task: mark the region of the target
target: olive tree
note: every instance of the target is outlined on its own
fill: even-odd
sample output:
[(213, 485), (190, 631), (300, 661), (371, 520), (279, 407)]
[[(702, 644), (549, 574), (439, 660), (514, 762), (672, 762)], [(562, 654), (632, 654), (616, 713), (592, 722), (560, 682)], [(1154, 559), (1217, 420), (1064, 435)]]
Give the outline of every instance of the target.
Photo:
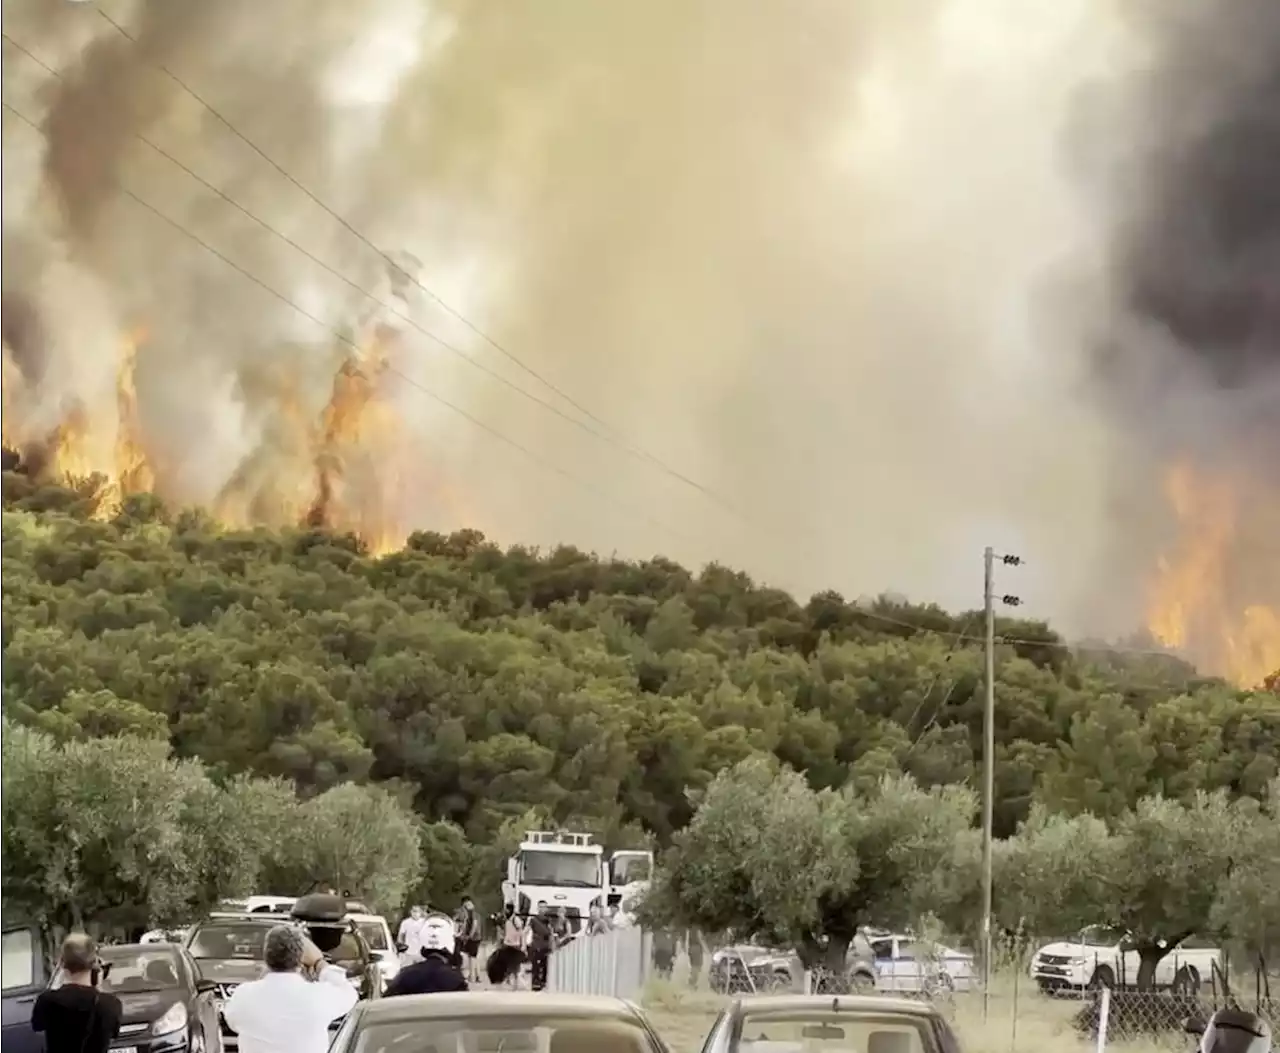
[(1154, 986), (1158, 964), (1190, 935), (1216, 933), (1215, 909), (1220, 889), (1231, 875), (1248, 819), (1249, 802), (1232, 802), (1224, 794), (1200, 794), (1186, 802), (1148, 796), (1109, 823), (1088, 815), (1070, 817), (1035, 811), (1013, 839), (1001, 847), (997, 880), (1003, 921), (1021, 924), (1039, 933), (1076, 931), (1090, 924), (1106, 925), (1124, 932), (1139, 961), (1136, 985), (1143, 990)]
[(422, 876), (419, 820), (392, 796), (377, 787), (347, 783), (333, 788), (301, 804), (292, 830), (285, 835), (282, 856), (269, 873), (281, 888), (312, 888), (322, 884), (349, 891), (388, 910), (398, 908)]
[(53, 926), (82, 929), (89, 920), (109, 928), (135, 931), (207, 908), (219, 897), (238, 891), (236, 866), (220, 859), (215, 870), (209, 848), (227, 814), (220, 794), (198, 762), (173, 760), (163, 739), (126, 737), (71, 741), (59, 746), (45, 734), (6, 724), (3, 729), (2, 791), (5, 901)]
[[(1267, 797), (1256, 810), (1252, 810), (1243, 826), (1231, 872), (1220, 887), (1214, 909), (1215, 927), (1252, 956), (1260, 956), (1280, 944), (1280, 800), (1280, 779), (1271, 783)], [(1248, 803), (1242, 803), (1241, 809), (1249, 809)]]
[(960, 898), (961, 888), (946, 875), (972, 846), (970, 829), (975, 807), (974, 795), (959, 788), (924, 791), (908, 778), (885, 778), (868, 788), (812, 791), (803, 776), (766, 758), (751, 758), (720, 774), (707, 790), (689, 826), (677, 836), (662, 861), (646, 912), (676, 923), (713, 931), (765, 936), (794, 946), (806, 966), (842, 970), (849, 944), (862, 924), (904, 925), (925, 912), (938, 911)]

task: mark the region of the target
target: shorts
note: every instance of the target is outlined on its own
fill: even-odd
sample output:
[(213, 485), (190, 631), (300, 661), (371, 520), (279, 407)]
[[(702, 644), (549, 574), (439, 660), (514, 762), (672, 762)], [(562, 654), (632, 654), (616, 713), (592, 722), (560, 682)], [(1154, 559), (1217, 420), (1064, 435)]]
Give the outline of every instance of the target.
[(478, 939), (471, 939), (469, 940), (463, 940), (459, 942), (459, 950), (467, 956), (473, 958), (477, 956), (482, 942)]

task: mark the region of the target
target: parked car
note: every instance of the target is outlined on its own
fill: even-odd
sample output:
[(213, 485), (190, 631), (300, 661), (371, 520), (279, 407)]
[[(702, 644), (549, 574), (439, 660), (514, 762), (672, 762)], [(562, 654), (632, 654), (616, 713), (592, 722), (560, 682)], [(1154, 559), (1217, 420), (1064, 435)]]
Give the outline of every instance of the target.
[(356, 926), (379, 964), (382, 990), (397, 976), (401, 966), (399, 953), (391, 934), (389, 925), (385, 917), (368, 913), (353, 913), (348, 916)]
[(49, 976), (46, 957), (40, 931), (36, 925), (6, 921), (2, 934), (0, 972), (2, 979), (2, 1017), (0, 1021), (0, 1053), (43, 1053), (43, 1037), (31, 1029), (32, 1012), (36, 998), (46, 986)]
[[(381, 966), (354, 922), (346, 913), (341, 899), (322, 897), (303, 897), (295, 902), (291, 917), (261, 913), (236, 915), (222, 913), (211, 916), (191, 927), (186, 945), (202, 976), (217, 984), (216, 997), (219, 1011), (233, 990), (241, 983), (259, 978), (265, 972), (264, 951), (266, 934), (272, 927), (284, 923), (301, 925), (330, 962), (345, 967), (348, 978), (363, 1000), (378, 998), (382, 993)], [(220, 1028), (227, 1049), (238, 1049), (238, 1039), (219, 1012)], [(342, 1022), (335, 1020), (334, 1029)]]
[(786, 995), (734, 999), (719, 1015), (712, 1025), (703, 1046), (703, 1053), (799, 1053), (803, 1050), (862, 1051), (866, 1053), (962, 1053), (958, 1039), (942, 1013), (929, 1002), (874, 995)]
[(903, 934), (889, 934), (874, 938), (870, 942), (874, 958), (876, 989), (887, 992), (931, 994), (948, 991), (968, 992), (976, 985), (975, 955), (926, 940)]
[[(1124, 931), (1093, 925), (1083, 930), (1076, 938), (1052, 942), (1040, 948), (1033, 957), (1030, 973), (1043, 993), (1056, 994), (1100, 987), (1127, 988), (1136, 986), (1141, 958)], [(1155, 986), (1195, 994), (1213, 977), (1215, 967), (1221, 967), (1222, 951), (1207, 941), (1191, 936), (1167, 954), (1156, 968)]]
[(611, 997), (569, 995), (545, 992), (507, 992), (496, 998), (491, 992), (405, 996), (358, 1004), (348, 1016), (330, 1048), (330, 1053), (400, 1049), (423, 1050), (462, 1049), (514, 1053), (671, 1053), (638, 1005)]
[[(98, 951), (105, 968), (100, 987), (120, 999), (123, 1011), (121, 1029), (112, 1053), (189, 1053), (221, 1053), (222, 1047), (218, 1009), (215, 999), (216, 983), (200, 977), (194, 960), (177, 944), (149, 944), (103, 945)], [(58, 988), (64, 980), (61, 969), (57, 970), (49, 987)]]
[[(708, 978), (712, 991), (741, 994), (799, 989), (803, 982), (804, 967), (795, 951), (747, 943), (742, 943), (719, 949), (711, 955)], [(876, 986), (876, 973), (872, 942), (865, 933), (859, 933), (851, 943), (846, 958), (846, 985), (853, 990), (867, 989)]]

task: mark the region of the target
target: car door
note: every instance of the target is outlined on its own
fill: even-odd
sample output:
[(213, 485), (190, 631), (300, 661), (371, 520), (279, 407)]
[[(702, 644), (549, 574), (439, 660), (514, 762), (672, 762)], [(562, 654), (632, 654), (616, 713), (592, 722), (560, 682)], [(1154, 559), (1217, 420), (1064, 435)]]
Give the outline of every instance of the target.
[(914, 976), (915, 962), (910, 960), (903, 960), (900, 947), (901, 941), (896, 937), (890, 936), (875, 939), (871, 941), (876, 971), (876, 988), (886, 991), (916, 990), (920, 985)]
[(207, 1053), (221, 1053), (221, 1033), (219, 1015), (216, 1000), (216, 985), (201, 976), (197, 963), (185, 949), (181, 949), (179, 953), (186, 976), (187, 981), (195, 992), (194, 1001), (199, 1020), (199, 1028), (205, 1044), (204, 1048)]
[(726, 1010), (721, 1012), (712, 1025), (704, 1042), (701, 1053), (728, 1053), (732, 1019), (731, 1011)]
[(30, 1028), (35, 999), (47, 984), (48, 977), (39, 930), (33, 926), (15, 926), (4, 929), (2, 936), (2, 961), (0, 967), (3, 979), (2, 1014), (0, 1021), (0, 1053), (42, 1053), (44, 1039)]

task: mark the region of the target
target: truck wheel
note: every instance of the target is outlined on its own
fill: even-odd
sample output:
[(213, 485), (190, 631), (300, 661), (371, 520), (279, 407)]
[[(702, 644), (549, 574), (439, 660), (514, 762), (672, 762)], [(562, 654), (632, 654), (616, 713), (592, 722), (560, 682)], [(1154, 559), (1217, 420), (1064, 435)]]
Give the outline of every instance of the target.
[(1098, 990), (1104, 987), (1115, 988), (1115, 978), (1114, 973), (1110, 966), (1103, 965), (1096, 968), (1088, 984), (1088, 990)]
[(1172, 986), (1174, 993), (1184, 995), (1193, 995), (1199, 993), (1201, 986), (1201, 978), (1197, 970), (1190, 966), (1183, 966), (1177, 972), (1174, 978)]

